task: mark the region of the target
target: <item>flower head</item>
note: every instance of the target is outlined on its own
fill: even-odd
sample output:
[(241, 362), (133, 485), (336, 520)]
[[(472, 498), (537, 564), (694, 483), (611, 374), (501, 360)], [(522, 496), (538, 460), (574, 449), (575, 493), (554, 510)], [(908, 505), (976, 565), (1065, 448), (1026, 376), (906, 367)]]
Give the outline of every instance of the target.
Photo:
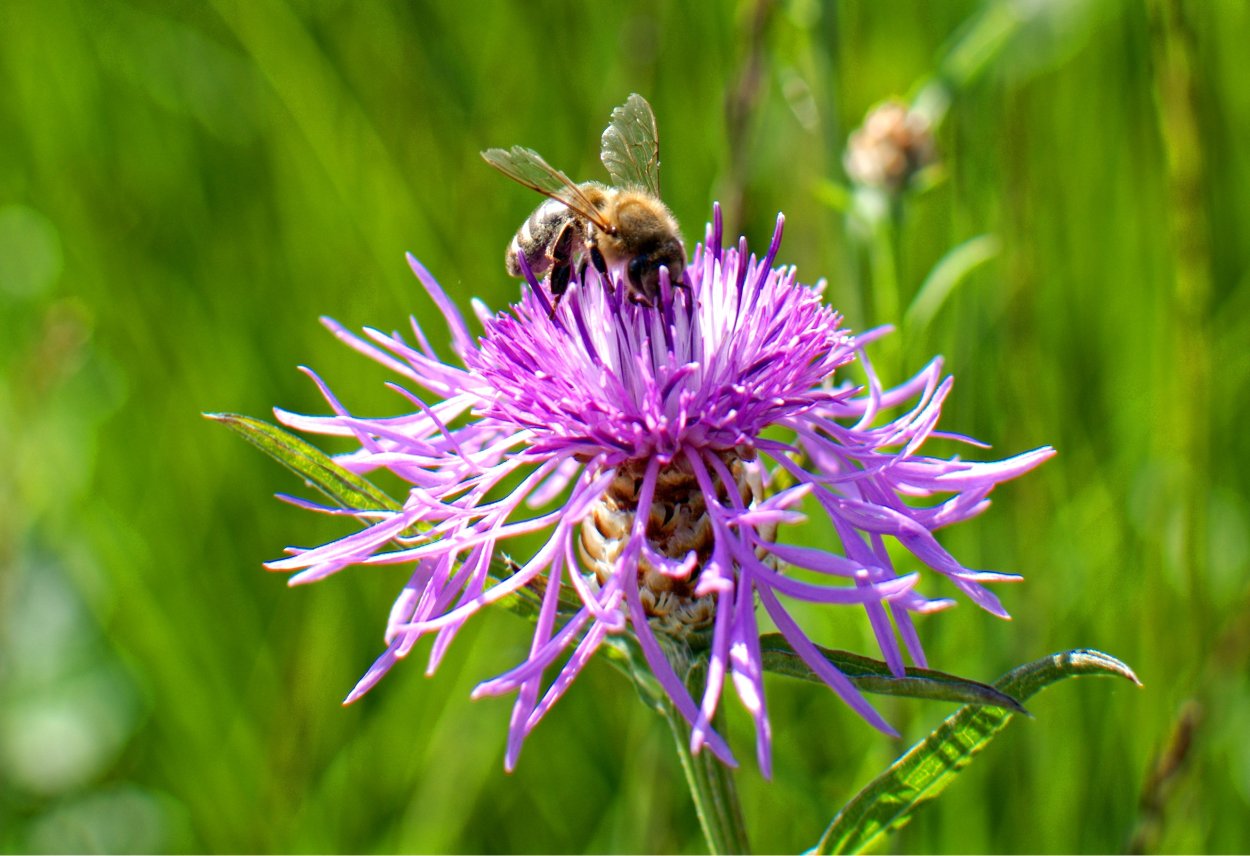
[(899, 194), (919, 172), (937, 162), (936, 148), (929, 120), (920, 112), (897, 100), (888, 100), (870, 110), (861, 126), (850, 135), (844, 158), (844, 166), (849, 177), (858, 184)]
[[(347, 699), (364, 694), (425, 635), (434, 634), (429, 670), (433, 671), (459, 628), (479, 610), (520, 591), (541, 600), (529, 656), (512, 670), (477, 686), (474, 696), (516, 693), (505, 765), (512, 768), (525, 738), (609, 636), (632, 633), (659, 685), (692, 727), (692, 743), (733, 764), (732, 752), (711, 724), (727, 680), (755, 721), (760, 767), (769, 773), (771, 740), (763, 687), (758, 621), (765, 614), (813, 670), (872, 725), (892, 734), (890, 727), (804, 634), (785, 607), (789, 601), (860, 605), (866, 610), (886, 661), (901, 674), (905, 654), (922, 666), (925, 658), (910, 616), (951, 605), (916, 592), (919, 572), (897, 572), (885, 539), (895, 539), (925, 568), (945, 577), (977, 604), (999, 616), (1007, 613), (984, 584), (1016, 577), (967, 569), (938, 544), (933, 531), (981, 512), (994, 485), (1028, 471), (1053, 453), (1046, 447), (999, 462), (979, 463), (923, 455), (951, 386), (937, 359), (904, 385), (884, 391), (864, 358), (863, 346), (880, 333), (853, 338), (816, 288), (798, 284), (793, 268), (775, 267), (782, 219), (763, 260), (748, 254), (745, 241), (723, 249), (720, 210), (676, 288), (663, 276), (657, 306), (639, 305), (588, 268), (553, 313), (542, 285), (531, 278), (521, 302), (496, 316), (474, 303), (484, 334), (474, 342), (464, 319), (425, 269), (410, 256), (411, 266), (446, 318), (461, 368), (442, 362), (414, 320), (414, 343), (369, 329), (362, 339), (326, 322), (346, 344), (388, 366), (411, 388), (395, 385), (412, 407), (406, 415), (381, 419), (352, 416), (318, 379), (334, 415), (317, 417), (278, 412), (283, 422), (305, 432), (352, 437), (361, 447), (338, 461), (357, 473), (387, 469), (411, 485), (401, 511), (360, 513), (365, 529), (314, 549), (298, 550), (268, 567), (296, 571), (292, 584), (317, 580), (351, 565), (402, 564), (414, 569), (387, 621), (386, 649)], [(777, 540), (778, 527), (802, 519), (794, 507), (808, 495), (842, 541), (840, 554)], [(683, 644), (706, 651), (707, 679), (700, 698), (692, 697), (665, 652)], [(511, 538), (536, 534), (540, 546), (501, 579), (490, 571)], [(865, 362), (866, 387), (838, 379), (835, 372), (857, 359)]]

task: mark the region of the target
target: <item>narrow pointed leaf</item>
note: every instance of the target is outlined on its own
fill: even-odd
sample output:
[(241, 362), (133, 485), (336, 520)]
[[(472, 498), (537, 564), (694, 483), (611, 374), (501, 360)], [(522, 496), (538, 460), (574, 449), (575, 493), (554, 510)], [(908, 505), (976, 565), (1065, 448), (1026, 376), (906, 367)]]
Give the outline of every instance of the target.
[[(854, 797), (836, 816), (812, 852), (818, 854), (861, 852), (887, 833), (904, 825), (919, 806), (939, 795), (1009, 721), (1014, 713), (1002, 708), (965, 706), (945, 720), (939, 728), (913, 747)], [(1130, 668), (1117, 659), (1097, 651), (1080, 649), (1056, 654), (1013, 669), (994, 684), (998, 690), (1022, 701), (1060, 679), (1086, 675), (1120, 676), (1141, 685)]]
[(275, 425), (256, 418), (226, 413), (205, 413), (205, 417), (226, 425), (262, 451), (301, 477), (310, 485), (344, 508), (355, 510), (399, 510), (401, 506), (369, 481), (343, 467), (326, 454), (297, 436)]
[[(522, 618), (526, 619), (533, 623), (537, 621), (541, 607), (541, 599), (534, 593), (527, 589), (521, 589), (497, 601), (495, 605), (503, 608)], [(494, 574), (490, 574), (488, 579), (493, 582), (503, 581)]]
[[(205, 413), (206, 417), (229, 427), (249, 442), (292, 471), (341, 507), (358, 511), (399, 510), (401, 505), (372, 483), (341, 466), (331, 457), (294, 434), (263, 420), (237, 414), (221, 413)], [(541, 604), (541, 594), (528, 589), (522, 589), (499, 601), (498, 605), (528, 620), (536, 620)], [(489, 578), (493, 582), (505, 580), (515, 572), (516, 566), (503, 557), (495, 557)], [(570, 601), (561, 605), (563, 611), (576, 611), (576, 604)]]
[(905, 313), (904, 324), (908, 329), (919, 332), (927, 326), (957, 286), (964, 281), (973, 270), (996, 256), (1000, 248), (1000, 241), (994, 235), (981, 235), (968, 240), (950, 250), (932, 269)]
[[(848, 652), (816, 646), (822, 655), (836, 668), (850, 679), (863, 692), (956, 702), (971, 705), (1000, 707), (1019, 713), (1027, 713), (1015, 698), (990, 685), (934, 670), (908, 667), (904, 677), (895, 676), (884, 662)], [(792, 648), (780, 633), (762, 636), (760, 642), (765, 670), (818, 683), (824, 682)]]
[[(502, 606), (515, 614), (532, 622), (536, 622), (542, 606), (543, 594), (542, 589), (530, 586), (519, 589), (497, 601), (495, 605)], [(486, 589), (507, 579), (515, 574), (519, 567), (511, 558), (505, 555), (496, 555), (492, 560), (486, 583)], [(565, 619), (571, 618), (578, 612), (582, 605), (575, 595), (566, 593), (563, 586), (559, 594), (559, 604), (556, 612)]]

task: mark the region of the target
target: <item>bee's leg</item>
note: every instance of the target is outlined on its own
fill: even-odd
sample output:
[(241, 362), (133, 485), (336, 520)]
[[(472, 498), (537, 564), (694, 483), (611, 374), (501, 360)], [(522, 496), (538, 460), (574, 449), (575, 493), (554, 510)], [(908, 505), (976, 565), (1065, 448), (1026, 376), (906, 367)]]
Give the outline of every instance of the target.
[(603, 277), (607, 281), (611, 284), (608, 275), (608, 270), (605, 259), (597, 246), (592, 245), (589, 253), (591, 262), (593, 263), (595, 268)]
[(576, 225), (571, 221), (566, 223), (551, 247), (549, 254), (551, 261), (550, 288), (553, 299), (550, 316), (554, 318), (555, 313), (564, 294), (567, 289), (571, 273), (573, 248), (577, 235)]

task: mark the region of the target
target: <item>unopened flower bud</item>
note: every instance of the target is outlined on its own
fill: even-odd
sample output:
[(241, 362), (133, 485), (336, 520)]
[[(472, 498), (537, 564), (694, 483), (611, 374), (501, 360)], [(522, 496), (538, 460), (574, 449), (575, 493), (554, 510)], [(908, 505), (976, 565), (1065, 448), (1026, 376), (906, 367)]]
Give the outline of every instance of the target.
[(860, 185), (885, 189), (891, 193), (898, 193), (905, 189), (916, 174), (936, 161), (936, 150), (929, 122), (923, 115), (896, 99), (878, 105), (869, 112), (863, 124), (850, 135), (843, 165), (852, 181)]

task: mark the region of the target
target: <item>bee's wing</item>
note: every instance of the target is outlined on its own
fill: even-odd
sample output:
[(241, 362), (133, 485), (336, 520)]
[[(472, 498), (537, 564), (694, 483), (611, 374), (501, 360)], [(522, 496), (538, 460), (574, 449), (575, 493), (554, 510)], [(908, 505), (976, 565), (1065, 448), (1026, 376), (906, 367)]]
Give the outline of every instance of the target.
[(659, 197), (659, 152), (657, 123), (650, 106), (642, 96), (632, 93), (625, 103), (612, 111), (610, 123), (602, 135), (601, 158), (615, 185), (641, 187)]
[(514, 146), (510, 149), (492, 148), (481, 153), (485, 161), (511, 179), (544, 195), (557, 200), (601, 229), (608, 232), (613, 231), (610, 225), (578, 185), (573, 182), (562, 172), (550, 166), (536, 151), (520, 146)]

